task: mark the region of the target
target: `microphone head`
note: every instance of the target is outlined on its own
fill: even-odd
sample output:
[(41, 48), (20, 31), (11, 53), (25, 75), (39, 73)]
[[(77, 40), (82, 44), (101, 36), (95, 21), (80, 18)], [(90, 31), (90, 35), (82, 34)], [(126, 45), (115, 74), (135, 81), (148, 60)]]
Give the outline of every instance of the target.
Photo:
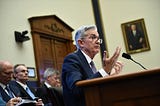
[(127, 59), (132, 59), (130, 55), (126, 53), (123, 53), (122, 56), (123, 57)]
[(26, 30), (22, 32), (22, 34), (23, 36), (27, 34), (29, 32)]

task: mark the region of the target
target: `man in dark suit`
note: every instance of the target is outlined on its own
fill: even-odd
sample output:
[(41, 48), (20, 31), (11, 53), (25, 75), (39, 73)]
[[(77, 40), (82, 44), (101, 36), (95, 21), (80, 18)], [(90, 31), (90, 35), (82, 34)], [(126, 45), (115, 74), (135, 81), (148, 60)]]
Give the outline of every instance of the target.
[(36, 93), (37, 93), (36, 95), (41, 98), (42, 98), (43, 102), (46, 106), (64, 106), (63, 98), (62, 94), (62, 90), (59, 77), (59, 71), (55, 70), (52, 68), (47, 68), (44, 73), (43, 78), (44, 78), (44, 82), (42, 86), (38, 88), (37, 89)]
[(28, 79), (29, 79), (28, 76), (28, 71), (27, 67), (23, 64), (18, 64), (14, 66), (14, 75), (15, 81), (13, 81), (9, 84), (12, 85), (16, 86), (18, 91), (20, 92), (19, 96), (25, 99), (34, 100), (38, 101), (36, 103), (36, 105), (42, 106), (40, 105), (43, 105), (42, 99), (36, 97), (34, 89), (30, 88), (27, 83)]
[(144, 35), (141, 31), (137, 29), (136, 24), (132, 24), (130, 27), (130, 29), (128, 33), (128, 37), (127, 35), (129, 48), (131, 50), (143, 49), (141, 48), (145, 47), (144, 39)]
[[(10, 62), (6, 61), (0, 61), (0, 96), (1, 100), (0, 104), (1, 102), (0, 106), (3, 104), (5, 104), (8, 106), (15, 104), (18, 104), (16, 103), (20, 102), (20, 98), (17, 98), (18, 95), (15, 95), (20, 93), (16, 90), (16, 88), (12, 86), (9, 86), (9, 82), (10, 82), (13, 76), (13, 66)], [(13, 92), (14, 89), (16, 93)]]
[(93, 59), (100, 49), (100, 45), (102, 41), (99, 37), (96, 26), (93, 25), (89, 26), (83, 26), (78, 29), (75, 35), (75, 39), (77, 48), (77, 51), (73, 53), (72, 53), (65, 57), (62, 69), (62, 82), (64, 101), (66, 106), (85, 106), (85, 98), (82, 89), (76, 86), (76, 82), (78, 81), (95, 78), (102, 77), (106, 77), (106, 76), (118, 74), (122, 69), (122, 63), (117, 61), (118, 58), (120, 53), (121, 48), (119, 47), (118, 46), (115, 52), (111, 58), (107, 58), (107, 54), (105, 50), (104, 52), (103, 61), (103, 68), (97, 71), (93, 64)]

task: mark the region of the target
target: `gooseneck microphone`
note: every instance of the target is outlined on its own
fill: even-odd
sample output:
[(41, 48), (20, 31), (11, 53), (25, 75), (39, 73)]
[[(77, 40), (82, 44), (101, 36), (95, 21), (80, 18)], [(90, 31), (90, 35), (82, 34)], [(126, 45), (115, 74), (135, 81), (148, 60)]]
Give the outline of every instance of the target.
[(139, 65), (144, 69), (147, 70), (145, 67), (136, 61), (132, 59), (132, 58), (129, 54), (125, 53), (123, 53), (122, 56), (124, 58), (132, 60), (134, 62)]

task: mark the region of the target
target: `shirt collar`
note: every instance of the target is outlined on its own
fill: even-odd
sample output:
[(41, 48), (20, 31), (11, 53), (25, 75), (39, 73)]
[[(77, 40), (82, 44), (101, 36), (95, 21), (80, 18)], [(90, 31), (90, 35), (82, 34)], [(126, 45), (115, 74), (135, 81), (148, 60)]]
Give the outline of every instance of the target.
[(47, 88), (53, 87), (51, 85), (46, 82), (43, 83), (47, 86)]
[(85, 57), (88, 63), (89, 63), (89, 65), (92, 60), (90, 57), (81, 50), (81, 51)]
[(6, 88), (6, 85), (5, 85), (1, 83), (0, 82), (0, 86), (4, 89)]
[(27, 88), (27, 85), (22, 83), (18, 81), (15, 81), (19, 84), (25, 89)]

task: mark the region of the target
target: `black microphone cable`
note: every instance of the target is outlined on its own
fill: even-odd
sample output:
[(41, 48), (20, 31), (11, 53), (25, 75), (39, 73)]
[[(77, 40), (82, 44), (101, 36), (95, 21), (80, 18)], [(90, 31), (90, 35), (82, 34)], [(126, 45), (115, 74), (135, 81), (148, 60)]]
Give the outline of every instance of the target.
[(134, 62), (139, 65), (144, 69), (147, 70), (143, 65), (133, 59), (132, 58), (129, 54), (125, 53), (123, 53), (122, 56), (124, 58), (132, 60)]

